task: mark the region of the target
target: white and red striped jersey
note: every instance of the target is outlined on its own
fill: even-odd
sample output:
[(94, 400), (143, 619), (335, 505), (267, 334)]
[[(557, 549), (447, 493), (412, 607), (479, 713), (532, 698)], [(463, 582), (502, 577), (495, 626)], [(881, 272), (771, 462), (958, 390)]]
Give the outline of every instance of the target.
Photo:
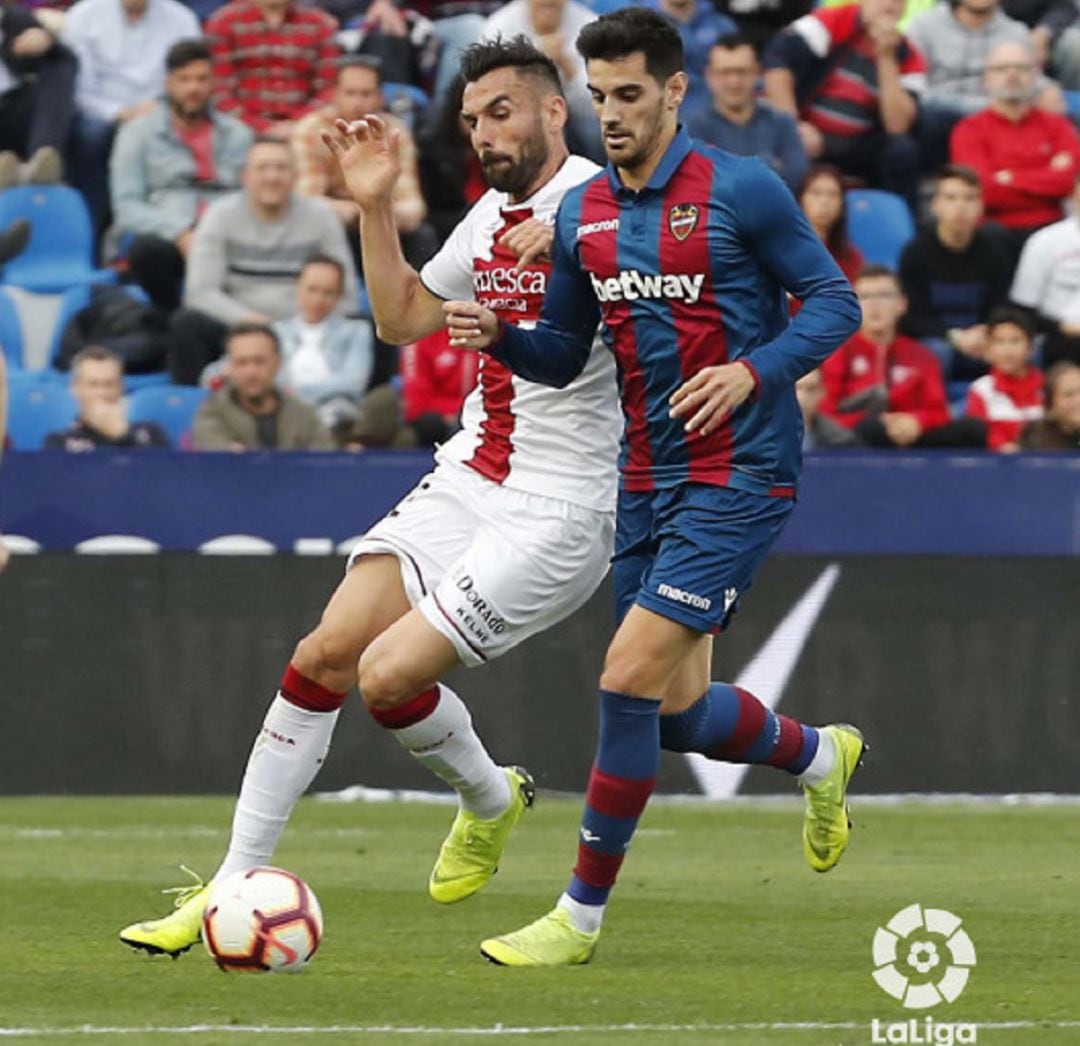
[[(525, 381), (486, 354), (482, 356), (477, 385), (466, 399), (462, 413), (462, 430), (438, 450), (436, 459), (462, 462), (492, 481), (516, 489), (604, 511), (613, 511), (616, 496), (618, 447), (623, 425), (612, 354), (598, 338), (584, 372), (563, 390)], [(513, 205), (506, 194), (490, 189), (460, 222), (441, 249), (423, 268), (419, 277), (432, 294), (447, 300), (476, 300), (497, 313), (502, 320), (524, 327), (533, 327), (539, 318), (551, 268), (550, 261), (537, 262), (517, 271), (515, 254), (497, 242), (508, 230), (532, 217), (551, 223), (564, 193), (594, 175), (599, 167), (582, 157), (570, 156), (555, 176), (526, 201)]]

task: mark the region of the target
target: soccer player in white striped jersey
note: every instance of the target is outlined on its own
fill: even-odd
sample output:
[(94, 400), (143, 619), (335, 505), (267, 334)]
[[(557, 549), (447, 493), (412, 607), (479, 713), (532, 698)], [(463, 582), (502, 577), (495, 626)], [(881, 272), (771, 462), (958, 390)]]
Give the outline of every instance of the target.
[[(296, 801), (311, 783), (326, 753), (341, 704), (356, 684), (371, 713), (415, 758), (459, 792), (459, 810), (429, 880), (430, 894), (441, 903), (460, 901), (482, 887), (494, 874), (508, 836), (532, 798), (533, 784), (525, 770), (497, 766), (477, 736), (463, 701), (440, 680), (454, 665), (478, 666), (568, 616), (589, 598), (605, 575), (613, 541), (618, 445), (622, 427), (612, 355), (598, 342), (584, 373), (563, 391), (523, 381), (488, 356), (483, 358), (477, 385), (465, 403), (461, 431), (437, 451), (435, 470), (359, 542), (317, 628), (298, 644), (251, 753), (236, 806), (229, 849), (213, 881), (269, 861)], [(377, 116), (339, 127), (326, 137), (359, 207), (367, 289), (381, 338), (401, 345), (444, 327), (443, 301), (473, 298), (512, 323), (531, 326), (539, 316), (550, 270), (550, 226), (564, 192), (595, 174), (595, 164), (569, 154), (562, 134), (568, 112), (555, 65), (522, 38), (477, 44), (463, 56), (463, 115), (490, 187), (419, 274), (406, 264), (401, 252), (390, 200), (399, 170), (397, 137)], [(178, 955), (196, 942), (212, 883), (178, 891), (176, 910), (164, 918), (133, 924), (120, 932), (121, 941), (150, 952)]]

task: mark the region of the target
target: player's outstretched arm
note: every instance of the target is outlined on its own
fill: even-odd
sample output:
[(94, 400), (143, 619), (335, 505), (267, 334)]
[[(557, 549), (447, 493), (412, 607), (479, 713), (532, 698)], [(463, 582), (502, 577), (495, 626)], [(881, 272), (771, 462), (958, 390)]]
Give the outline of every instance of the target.
[(408, 343), (439, 329), (443, 324), (442, 301), (423, 286), (417, 273), (404, 259), (393, 211), (392, 194), (401, 170), (399, 132), (392, 129), (377, 115), (369, 115), (351, 123), (338, 119), (332, 131), (323, 131), (323, 140), (340, 166), (348, 191), (361, 210), (360, 227), (361, 252), (365, 260), (364, 278), (379, 337), (392, 344)]

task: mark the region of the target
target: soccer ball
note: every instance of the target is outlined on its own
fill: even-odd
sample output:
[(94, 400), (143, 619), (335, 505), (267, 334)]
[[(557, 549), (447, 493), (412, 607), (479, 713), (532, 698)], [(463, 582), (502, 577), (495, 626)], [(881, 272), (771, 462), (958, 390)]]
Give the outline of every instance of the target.
[(320, 906), (311, 888), (294, 873), (275, 867), (261, 866), (231, 876), (213, 887), (209, 904), (203, 917), (203, 942), (221, 970), (257, 972), (298, 972), (308, 963), (318, 948), (323, 933), (323, 920)]

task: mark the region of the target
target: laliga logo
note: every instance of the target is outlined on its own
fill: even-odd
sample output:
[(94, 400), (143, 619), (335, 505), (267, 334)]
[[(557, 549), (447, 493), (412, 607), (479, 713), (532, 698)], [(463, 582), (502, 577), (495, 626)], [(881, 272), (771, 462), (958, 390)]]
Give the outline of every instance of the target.
[[(895, 914), (884, 927), (878, 928), (873, 939), (874, 979), (882, 989), (909, 1009), (920, 1010), (956, 1000), (965, 989), (971, 969), (976, 965), (976, 953), (970, 937), (961, 927), (961, 919), (951, 912), (912, 904)], [(976, 1025), (940, 1023), (927, 1016), (921, 1025), (914, 1019), (904, 1023), (885, 1024), (875, 1019), (872, 1023), (872, 1043), (953, 1043), (976, 1042)]]
[[(894, 915), (885, 928), (878, 928), (873, 940), (874, 978), (882, 989), (911, 1009), (926, 1009), (944, 1001), (953, 1002), (965, 988), (970, 970), (976, 963), (975, 949), (969, 936), (961, 927), (961, 920), (950, 912), (939, 909), (925, 909), (925, 915), (918, 904), (913, 904)], [(930, 939), (930, 934), (944, 938), (943, 944)], [(905, 968), (919, 976), (913, 978), (900, 971)]]

